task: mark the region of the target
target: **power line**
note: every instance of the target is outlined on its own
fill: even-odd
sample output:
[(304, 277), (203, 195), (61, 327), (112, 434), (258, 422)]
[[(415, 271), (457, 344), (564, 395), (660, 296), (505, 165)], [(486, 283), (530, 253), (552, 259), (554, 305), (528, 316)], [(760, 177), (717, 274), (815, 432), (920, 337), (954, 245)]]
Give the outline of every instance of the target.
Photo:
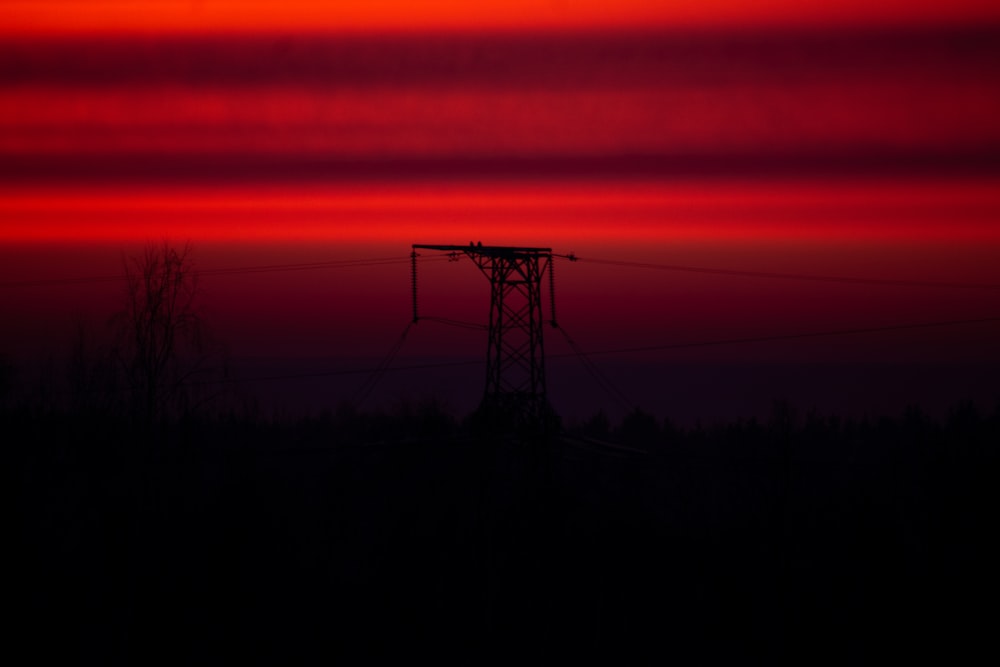
[(125, 279), (125, 275), (111, 275), (109, 276), (96, 276), (69, 278), (44, 279), (17, 281), (12, 281), (0, 283), (0, 288), (38, 287), (71, 285), (92, 283), (111, 282), (119, 282)]
[[(776, 279), (849, 284), (935, 288), (995, 290), (1000, 288), (1000, 283), (979, 283), (882, 279), (842, 276), (754, 271), (695, 266), (652, 263), (552, 254), (557, 258), (628, 268), (764, 279)], [(219, 276), (274, 272), (286, 272), (366, 267), (407, 263), (411, 259), (398, 257), (378, 257), (347, 260), (257, 265), (198, 270), (193, 272), (199, 276)], [(0, 283), (0, 289), (61, 286), (122, 281), (127, 278), (124, 274), (10, 281)], [(448, 253), (421, 257), (421, 261), (437, 261), (454, 260)]]
[(862, 334), (954, 326), (993, 323), (1000, 323), (1000, 317), (940, 321), (844, 329), (753, 337), (722, 339), (667, 344), (608, 349), (589, 352), (590, 356), (635, 352), (667, 350), (775, 341)]
[(345, 369), (274, 375), (209, 380), (191, 383), (197, 385), (220, 384), (240, 384), (250, 382), (261, 382), (345, 376), (366, 374), (429, 369), (479, 365), (483, 365), (486, 361), (478, 360), (469, 360), (406, 365), (389, 367), (382, 369), (378, 367), (372, 368), (365, 368)]
[(411, 322), (406, 325), (401, 335), (394, 343), (379, 365), (365, 380), (355, 397), (355, 404), (360, 407), (367, 399), (385, 373), (390, 367), (397, 354), (402, 347), (408, 334), (414, 324)]
[(993, 290), (1000, 289), (1000, 284), (886, 279), (810, 274), (770, 272), (725, 269), (685, 265), (678, 265), (570, 256), (571, 261), (579, 261), (612, 266), (654, 270), (764, 279), (773, 279), (867, 285), (910, 287)]
[(635, 405), (593, 362), (561, 326), (555, 325), (556, 329), (562, 334), (585, 369), (600, 387), (627, 412)]
[[(352, 268), (398, 264), (409, 262), (409, 258), (391, 257), (380, 257), (348, 260), (334, 260), (317, 262), (257, 265), (251, 266), (229, 267), (192, 271), (196, 276), (219, 276), (274, 272), (282, 272)], [(125, 281), (126, 274), (113, 275), (13, 281), (0, 283), (0, 288), (42, 287)], [(447, 258), (434, 256), (423, 261), (441, 261)]]
[(441, 317), (435, 317), (421, 316), (418, 321), (430, 321), (454, 327), (475, 330), (486, 330), (489, 328), (487, 325)]
[[(852, 335), (955, 326), (1000, 323), (1000, 317), (940, 321), (807, 332), (764, 336), (694, 341), (654, 345), (614, 348), (587, 352), (586, 356), (621, 354), (637, 352), (707, 347), (848, 335)], [(457, 361), (407, 365), (382, 368), (345, 369), (336, 370), (206, 381), (205, 384), (256, 382), (343, 376), (350, 375), (459, 367), (485, 364), (485, 360), (463, 360)], [(570, 353), (548, 354), (547, 358), (561, 358), (580, 357), (575, 351)]]
[(375, 258), (360, 260), (347, 260), (292, 264), (280, 264), (229, 268), (213, 269), (199, 271), (195, 272), (202, 276), (218, 276), (283, 271), (281, 272), (355, 267), (376, 266), (403, 263), (407, 260), (396, 257), (389, 258)]

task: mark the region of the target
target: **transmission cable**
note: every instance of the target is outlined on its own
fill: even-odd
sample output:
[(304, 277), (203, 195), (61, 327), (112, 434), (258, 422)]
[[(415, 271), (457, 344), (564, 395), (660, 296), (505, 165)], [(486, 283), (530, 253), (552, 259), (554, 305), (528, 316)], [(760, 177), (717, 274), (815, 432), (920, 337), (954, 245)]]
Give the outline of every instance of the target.
[(440, 317), (422, 316), (418, 319), (421, 321), (428, 321), (442, 324), (454, 327), (481, 331), (488, 330), (488, 325)]
[(281, 272), (341, 268), (347, 268), (405, 263), (405, 259), (394, 257), (392, 258), (378, 258), (351, 260), (339, 260), (292, 264), (280, 264), (224, 268), (195, 271), (198, 275), (207, 276), (218, 276), (283, 271)]
[[(380, 257), (349, 260), (334, 260), (318, 262), (278, 264), (218, 268), (214, 269), (193, 270), (192, 274), (199, 276), (219, 276), (274, 272), (284, 272), (379, 266), (406, 263), (409, 259), (397, 257)], [(72, 285), (94, 283), (124, 281), (128, 277), (124, 274), (113, 275), (29, 280), (0, 282), (0, 288), (37, 287)], [(424, 261), (445, 261), (446, 257), (429, 257)]]
[(855, 335), (884, 332), (978, 324), (1000, 323), (1000, 317), (940, 321), (844, 329), (764, 336), (697, 341), (667, 344), (607, 349), (589, 352), (590, 356), (623, 353), (680, 349), (751, 343), (801, 339), (847, 335)]
[[(255, 382), (264, 382), (321, 378), (371, 374), (379, 370), (377, 366), (376, 368), (354, 368), (270, 375), (239, 377), (231, 377), (223, 379), (194, 381), (187, 384), (195, 386), (223, 384), (241, 384)], [(445, 362), (436, 362), (421, 364), (413, 364), (387, 367), (382, 370), (383, 374), (390, 372), (424, 370), (431, 369), (481, 365), (486, 363), (480, 359)]]
[(773, 279), (883, 286), (995, 290), (1000, 289), (1000, 283), (976, 283), (866, 278), (845, 276), (736, 270), (684, 265), (665, 264), (620, 260), (555, 255), (556, 257), (595, 264), (621, 267), (653, 270), (763, 279)]
[(401, 348), (413, 324), (414, 323), (408, 322), (401, 335), (393, 345), (380, 364), (369, 376), (362, 385), (355, 397), (355, 405), (359, 408), (362, 406), (390, 366)]
[(627, 412), (631, 411), (635, 405), (625, 395), (592, 361), (588, 356), (561, 326), (557, 325), (553, 322), (553, 327), (561, 333), (582, 365), (602, 389)]
[[(980, 324), (1000, 323), (1000, 317), (941, 321), (846, 329), (819, 331), (777, 335), (698, 341), (653, 345), (602, 349), (585, 353), (587, 357), (648, 351), (655, 351), (719, 346), (846, 335), (860, 335), (873, 333)], [(378, 372), (382, 373), (443, 368), (483, 365), (485, 361), (480, 359), (393, 366), (384, 363), (375, 368), (345, 369), (289, 374), (224, 379), (199, 382), (191, 384), (208, 384), (287, 380), (355, 375)], [(579, 357), (575, 350), (571, 353), (547, 354), (546, 358), (555, 359)], [(409, 332), (408, 326), (401, 339)], [(400, 340), (394, 348), (402, 345)]]

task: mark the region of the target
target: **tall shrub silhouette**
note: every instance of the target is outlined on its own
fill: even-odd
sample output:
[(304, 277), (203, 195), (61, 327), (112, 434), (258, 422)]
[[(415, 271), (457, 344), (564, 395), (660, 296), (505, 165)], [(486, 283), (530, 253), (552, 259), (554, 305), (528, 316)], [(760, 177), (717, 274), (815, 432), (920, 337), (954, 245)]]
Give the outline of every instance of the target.
[(12, 390), (14, 382), (15, 370), (13, 364), (8, 361), (6, 357), (0, 355), (0, 409), (7, 407), (8, 397), (12, 394)]
[(198, 293), (197, 276), (193, 269), (190, 244), (178, 249), (165, 242), (146, 246), (141, 254), (125, 262), (126, 285), (123, 311), (116, 317), (118, 333), (118, 358), (129, 388), (133, 418), (149, 425), (168, 416), (173, 412), (190, 408), (192, 378), (205, 370), (211, 353), (203, 321), (196, 307)]

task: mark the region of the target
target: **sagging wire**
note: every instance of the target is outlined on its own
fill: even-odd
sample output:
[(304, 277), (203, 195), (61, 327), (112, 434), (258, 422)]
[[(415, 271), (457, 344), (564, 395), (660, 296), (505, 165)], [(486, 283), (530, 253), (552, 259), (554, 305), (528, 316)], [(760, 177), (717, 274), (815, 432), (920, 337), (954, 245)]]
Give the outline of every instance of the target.
[(628, 413), (634, 409), (635, 405), (607, 376), (603, 374), (587, 355), (564, 329), (553, 322), (553, 326), (561, 333), (577, 358), (599, 386)]
[[(558, 322), (556, 314), (554, 262), (550, 257), (549, 268), (550, 310), (550, 325), (560, 332), (580, 362), (601, 388), (627, 412), (631, 411), (635, 404), (605, 375), (599, 369), (588, 356)], [(564, 258), (570, 261), (577, 261), (576, 256), (571, 253), (567, 255), (552, 255), (552, 258), (557, 257)]]
[(418, 320), (417, 280), (417, 259), (419, 256), (415, 250), (411, 252), (411, 279), (412, 301), (412, 308), (413, 314), (412, 323), (415, 324)]
[(354, 405), (359, 408), (363, 405), (386, 372), (389, 368), (402, 346), (414, 322), (411, 322), (406, 325), (401, 335), (393, 345), (377, 367), (366, 379), (355, 396)]
[(440, 317), (432, 317), (424, 316), (420, 320), (434, 322), (460, 328), (483, 331), (488, 329), (488, 325)]

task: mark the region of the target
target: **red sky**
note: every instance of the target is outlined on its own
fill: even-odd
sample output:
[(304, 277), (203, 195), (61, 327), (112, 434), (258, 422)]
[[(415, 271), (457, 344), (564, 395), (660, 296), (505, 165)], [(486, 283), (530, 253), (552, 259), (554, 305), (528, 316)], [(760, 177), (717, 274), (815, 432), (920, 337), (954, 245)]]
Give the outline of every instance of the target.
[[(991, 2), (838, 2), (826, 7), (793, 2), (367, 2), (6, 2), (0, 50), (0, 282), (106, 274), (119, 270), (121, 253), (149, 239), (192, 240), (204, 268), (406, 254), (413, 242), (541, 244), (587, 256), (728, 269), (1000, 284), (1000, 100), (1000, 8)], [(600, 347), (995, 315), (996, 292), (890, 291), (615, 269), (582, 263), (560, 267), (561, 291), (581, 345)], [(332, 349), (379, 355), (406, 312), (406, 278), (377, 267), (341, 274), (267, 274), (267, 278), (227, 278), (207, 287), (217, 322), (239, 356), (338, 356)], [(20, 316), (0, 341), (12, 356), (54, 345), (72, 310), (102, 320), (117, 298), (97, 284), (89, 288), (3, 289), (0, 304)], [(918, 337), (905, 345), (843, 344), (760, 353), (772, 360), (914, 359), (999, 358), (991, 339), (963, 330), (932, 344)], [(477, 319), (478, 276), (450, 273), (427, 292), (437, 313)], [(757, 358), (745, 350), (719, 352), (717, 359)], [(431, 336), (422, 352), (451, 345)]]

